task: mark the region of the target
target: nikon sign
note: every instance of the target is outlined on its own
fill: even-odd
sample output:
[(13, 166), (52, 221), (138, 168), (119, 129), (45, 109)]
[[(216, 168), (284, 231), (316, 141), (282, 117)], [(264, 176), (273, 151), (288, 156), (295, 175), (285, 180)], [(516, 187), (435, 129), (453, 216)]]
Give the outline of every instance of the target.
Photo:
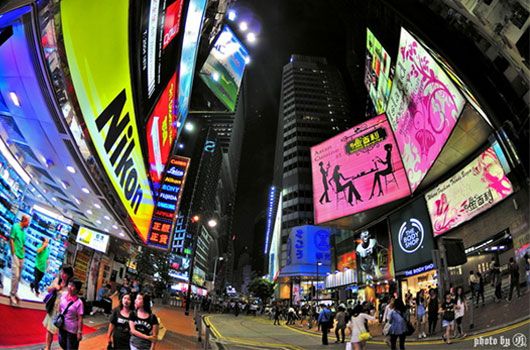
[(140, 239), (146, 241), (153, 210), (153, 198), (140, 145), (134, 105), (132, 100), (131, 71), (129, 59), (129, 0), (116, 0), (110, 1), (96, 0), (88, 2), (82, 2), (78, 0), (62, 0), (60, 4), (63, 36), (68, 65), (76, 96), (82, 112), (83, 118), (100, 161), (122, 204), (130, 217)]

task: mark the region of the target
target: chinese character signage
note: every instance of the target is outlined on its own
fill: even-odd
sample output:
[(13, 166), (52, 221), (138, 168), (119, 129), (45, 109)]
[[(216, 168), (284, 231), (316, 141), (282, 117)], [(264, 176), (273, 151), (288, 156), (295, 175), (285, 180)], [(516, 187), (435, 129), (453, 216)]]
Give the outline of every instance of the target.
[(426, 205), (423, 198), (419, 198), (412, 203), (393, 215), (389, 217), (390, 228), (392, 239), (394, 259), (394, 267), (397, 273), (406, 270), (428, 263), (432, 261), (432, 251), (434, 246), (431, 225)]
[(80, 227), (77, 235), (76, 242), (80, 243), (93, 249), (101, 252), (106, 253), (108, 245), (109, 239), (109, 235), (83, 227)]
[(286, 266), (282, 269), (281, 276), (314, 275), (318, 273), (324, 275), (328, 272), (330, 272), (331, 258), (330, 231), (329, 228), (307, 225), (292, 228), (287, 243), (287, 253)]
[(182, 156), (172, 156), (169, 161), (164, 177), (162, 181), (151, 224), (151, 229), (148, 236), (147, 245), (166, 250), (171, 247), (171, 236), (173, 224), (177, 213), (185, 182), (190, 159)]
[(377, 114), (384, 113), (390, 93), (392, 84), (391, 75), (391, 58), (378, 40), (367, 27), (367, 44), (365, 75), (365, 84), (368, 90), (369, 95), (374, 105)]
[(318, 145), (311, 148), (314, 212), (316, 225), (325, 222), (364, 211), (409, 195), (410, 191), (406, 176), (392, 131), (385, 115), (383, 114), (356, 126)]
[(495, 151), (490, 147), (469, 164), (456, 174), (430, 191), (425, 196), (433, 229), (433, 234), (436, 236), (444, 233), (458, 226), (490, 208), (514, 192), (513, 187), (506, 175)]
[(464, 107), (465, 101), (463, 97), (447, 75), (423, 47), (402, 27), (399, 52), (392, 89), (386, 112), (393, 129), (403, 160), (412, 191), (417, 188), (435, 161), (450, 135)]

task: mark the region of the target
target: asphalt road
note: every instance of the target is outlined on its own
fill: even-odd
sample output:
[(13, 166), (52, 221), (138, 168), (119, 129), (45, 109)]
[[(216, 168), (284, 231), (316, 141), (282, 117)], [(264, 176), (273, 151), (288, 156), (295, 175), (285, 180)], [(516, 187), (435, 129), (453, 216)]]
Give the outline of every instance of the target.
[[(230, 314), (208, 315), (207, 320), (212, 325), (211, 329), (217, 339), (216, 343), (219, 349), (239, 350), (246, 349), (280, 349), (291, 350), (314, 349), (345, 349), (345, 344), (335, 344), (334, 334), (330, 334), (330, 343), (327, 347), (321, 344), (320, 336), (284, 325), (275, 326), (268, 319), (250, 316), (242, 316), (236, 317)], [(407, 342), (406, 348), (417, 350), (433, 350), (440, 349), (463, 350), (473, 349), (494, 350), (504, 349), (509, 350), (530, 349), (530, 319), (514, 325), (457, 340), (450, 345), (445, 344), (441, 341)], [(385, 344), (379, 341), (368, 342), (367, 349), (390, 349)]]

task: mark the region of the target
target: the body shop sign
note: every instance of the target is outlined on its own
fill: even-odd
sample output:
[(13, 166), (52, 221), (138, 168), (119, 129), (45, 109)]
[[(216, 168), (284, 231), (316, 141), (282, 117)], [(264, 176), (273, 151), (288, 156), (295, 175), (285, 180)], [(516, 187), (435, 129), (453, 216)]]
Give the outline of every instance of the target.
[(173, 226), (178, 209), (183, 190), (190, 161), (189, 158), (178, 156), (172, 156), (169, 161), (163, 180), (162, 180), (158, 198), (156, 203), (150, 230), (147, 241), (148, 245), (161, 249), (169, 249), (171, 246), (171, 234)]
[(74, 0), (65, 0), (60, 2), (61, 10), (62, 28), (68, 64), (74, 88), (89, 134), (98, 156), (113, 187), (131, 219), (140, 238), (146, 241), (153, 210), (153, 200), (140, 143), (132, 95), (129, 56), (129, 0), (102, 1), (96, 0), (81, 4)]
[(440, 235), (483, 212), (513, 193), (513, 188), (503, 169), (495, 151), (490, 147), (463, 169), (446, 181), (442, 183), (425, 195), (432, 223), (434, 236)]
[(313, 188), (313, 197), (315, 221), (318, 224), (367, 210), (409, 195), (410, 190), (392, 131), (385, 115), (383, 114), (356, 126), (318, 145), (311, 148), (311, 153)]

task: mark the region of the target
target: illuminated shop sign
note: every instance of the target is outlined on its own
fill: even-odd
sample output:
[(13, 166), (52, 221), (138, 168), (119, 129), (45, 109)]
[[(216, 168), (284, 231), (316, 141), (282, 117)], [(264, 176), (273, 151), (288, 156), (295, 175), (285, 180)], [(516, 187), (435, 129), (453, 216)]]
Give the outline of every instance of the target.
[(383, 114), (356, 126), (318, 145), (311, 148), (312, 177), (313, 181), (313, 199), (315, 222), (318, 224), (367, 210), (410, 195), (410, 191), (401, 159), (389, 123)]
[(163, 49), (165, 49), (171, 41), (175, 38), (179, 31), (181, 16), (183, 1), (181, 0), (177, 0), (166, 8), (164, 23), (163, 42)]
[(106, 253), (108, 247), (109, 239), (109, 235), (83, 227), (80, 227), (76, 240), (76, 242), (84, 245), (101, 252)]
[(147, 244), (157, 248), (166, 250), (170, 248), (174, 222), (179, 208), (180, 201), (185, 183), (188, 167), (191, 159), (180, 156), (172, 156), (169, 161), (163, 180), (162, 179), (157, 201), (155, 207), (150, 231), (147, 240)]
[(382, 223), (360, 232), (356, 233), (354, 237), (355, 245), (355, 252), (357, 256), (359, 267), (359, 271), (364, 282), (368, 282), (374, 280), (388, 280), (394, 278), (392, 250), (387, 230), (386, 223)]
[(399, 52), (392, 89), (386, 112), (395, 135), (407, 174), (412, 191), (418, 187), (438, 156), (455, 126), (465, 104), (464, 98), (444, 71), (414, 37), (402, 28)]
[(419, 274), (424, 272), (429, 271), (435, 268), (435, 264), (433, 263), (429, 263), (429, 264), (405, 271), (404, 273), (407, 277)]
[(495, 151), (491, 146), (469, 164), (453, 176), (430, 191), (425, 195), (435, 237), (456, 227), (492, 207), (513, 193), (513, 186), (506, 175)]
[(337, 259), (337, 270), (341, 271), (345, 269), (357, 269), (357, 257), (355, 252), (350, 252), (339, 256)]
[(307, 225), (292, 228), (287, 241), (287, 248), (286, 265), (281, 271), (281, 275), (285, 276), (308, 275), (316, 275), (317, 272), (323, 275), (330, 271), (331, 261), (330, 228)]
[(173, 144), (176, 138), (177, 133), (176, 126), (175, 104), (177, 91), (176, 72), (169, 82), (158, 101), (152, 114), (150, 117), (146, 127), (146, 132), (149, 163), (149, 173), (156, 192), (159, 183)]
[(394, 266), (396, 271), (400, 271), (407, 270), (413, 267), (427, 263), (432, 262), (432, 251), (434, 248), (433, 237), (430, 220), (426, 205), (423, 198), (419, 198), (396, 213), (390, 216), (389, 221), (392, 238), (394, 261)]
[[(203, 22), (203, 18), (207, 1), (205, 0), (189, 0), (182, 45), (180, 65), (178, 70), (179, 74), (178, 85), (179, 83), (178, 92), (177, 120), (177, 125), (184, 126), (189, 110), (189, 102), (192, 86), (195, 68), (199, 39)], [(178, 135), (181, 129), (179, 127)]]
[(357, 274), (357, 270), (349, 269), (348, 270), (342, 271), (327, 275), (325, 281), (325, 288), (332, 288), (351, 284), (358, 283)]
[(276, 198), (276, 187), (272, 186), (271, 187), (269, 191), (268, 204), (268, 205), (266, 221), (265, 242), (264, 249), (264, 254), (268, 254), (269, 250), (269, 244), (270, 238), (272, 231), (273, 225), (274, 205)]
[(391, 75), (391, 58), (378, 40), (371, 31), (367, 27), (367, 49), (366, 56), (365, 79), (365, 84), (368, 90), (368, 93), (374, 105), (377, 114), (384, 113), (390, 93), (392, 84)]
[(153, 200), (141, 147), (132, 96), (131, 79), (129, 60), (129, 1), (125, 0), (105, 1), (95, 0), (80, 6), (78, 2), (73, 0), (65, 0), (60, 2), (63, 35), (69, 69), (78, 101), (82, 112), (85, 123), (99, 158), (111, 183), (132, 221), (140, 238), (146, 241), (153, 210)]

